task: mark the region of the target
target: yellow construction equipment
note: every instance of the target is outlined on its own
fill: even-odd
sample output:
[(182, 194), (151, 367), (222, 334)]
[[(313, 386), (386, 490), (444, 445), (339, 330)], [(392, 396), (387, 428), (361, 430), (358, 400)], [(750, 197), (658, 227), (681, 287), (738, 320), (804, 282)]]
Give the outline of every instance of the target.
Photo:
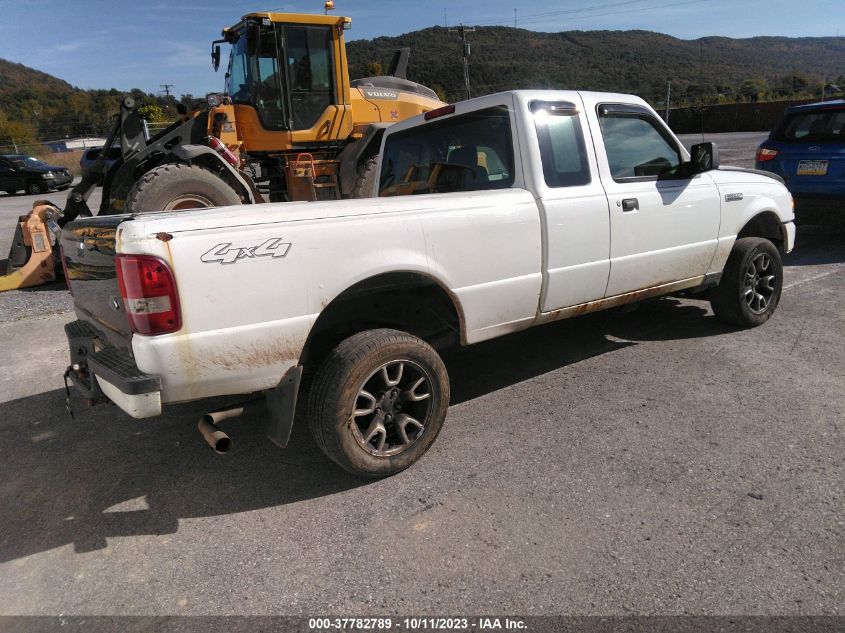
[(57, 226), (56, 221), (60, 214), (60, 210), (46, 200), (34, 202), (32, 211), (26, 215), (19, 217), (8, 259), (0, 262), (0, 291), (29, 287), (56, 280), (56, 262), (53, 246)]
[[(69, 193), (63, 210), (44, 202), (37, 203), (31, 213), (20, 219), (0, 290), (25, 287), (55, 279), (52, 226), (61, 226), (79, 216), (93, 215), (86, 202), (97, 185), (104, 187), (98, 215), (186, 209), (296, 200), (334, 199), (371, 196), (375, 179), (375, 159), (386, 126), (444, 105), (433, 90), (405, 78), (409, 49), (397, 50), (387, 75), (350, 80), (343, 34), (352, 26), (350, 17), (261, 12), (245, 14), (237, 24), (222, 30), (222, 38), (212, 43), (212, 67), (219, 69), (223, 43), (231, 46), (223, 93), (208, 95), (205, 103), (191, 111), (180, 105), (178, 120), (157, 135), (147, 139), (135, 99), (126, 95), (100, 155)], [(108, 167), (111, 147), (120, 145), (121, 157)], [(325, 3), (326, 15), (335, 3)]]

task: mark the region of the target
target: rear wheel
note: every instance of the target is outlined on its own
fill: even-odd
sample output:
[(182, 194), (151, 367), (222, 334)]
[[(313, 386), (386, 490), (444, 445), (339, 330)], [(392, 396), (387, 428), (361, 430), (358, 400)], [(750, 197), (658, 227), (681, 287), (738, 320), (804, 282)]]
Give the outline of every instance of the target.
[(744, 327), (752, 327), (760, 325), (769, 319), (778, 305), (782, 290), (783, 278), (782, 260), (779, 251), (771, 241), (763, 238), (742, 238), (736, 241), (724, 269), (720, 284), (711, 290), (710, 302), (716, 316), (723, 321)]
[(43, 183), (38, 182), (34, 181), (27, 184), (27, 191), (29, 194), (36, 195), (43, 193), (46, 189)]
[(126, 212), (133, 212), (181, 210), (237, 205), (242, 203), (240, 196), (228, 183), (210, 171), (194, 165), (174, 164), (165, 164), (157, 167), (144, 174), (142, 178), (132, 187), (126, 201)]
[(404, 332), (387, 329), (376, 329), (353, 335), (338, 345), (321, 365), (309, 393), (308, 410), (309, 423), (316, 442), (331, 459), (349, 472), (368, 477), (382, 477), (392, 475), (412, 465), (428, 450), (442, 428), (449, 402), (449, 384), (445, 366), (437, 353), (425, 342)]

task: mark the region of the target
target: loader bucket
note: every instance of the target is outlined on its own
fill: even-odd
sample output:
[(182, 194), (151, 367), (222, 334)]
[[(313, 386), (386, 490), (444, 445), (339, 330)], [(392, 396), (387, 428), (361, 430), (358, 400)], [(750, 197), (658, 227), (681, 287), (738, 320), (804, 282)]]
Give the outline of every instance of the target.
[(34, 286), (54, 281), (56, 277), (56, 261), (53, 246), (55, 231), (58, 227), (55, 223), (60, 214), (59, 210), (47, 201), (39, 201), (33, 204), (33, 210), (25, 216), (20, 216), (8, 259), (0, 262), (0, 291), (10, 290)]

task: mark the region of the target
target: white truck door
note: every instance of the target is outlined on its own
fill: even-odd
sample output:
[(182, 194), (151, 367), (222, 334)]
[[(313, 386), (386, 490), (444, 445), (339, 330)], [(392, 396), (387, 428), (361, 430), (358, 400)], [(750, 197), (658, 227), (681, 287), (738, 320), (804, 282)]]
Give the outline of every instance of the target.
[(523, 106), (530, 114), (523, 130), (534, 167), (531, 173), (543, 224), (544, 282), (540, 305), (541, 313), (604, 298), (610, 267), (610, 223), (607, 197), (597, 174), (595, 153), (585, 133), (588, 127), (581, 99), (577, 93), (562, 93), (560, 99), (529, 98)]
[(648, 107), (632, 104), (600, 104), (588, 113), (594, 135), (600, 175), (607, 195), (610, 211), (610, 275), (606, 293), (607, 297), (704, 275), (716, 251), (720, 217), (720, 195), (713, 181), (706, 173), (688, 177), (682, 174), (683, 151), (664, 123)]

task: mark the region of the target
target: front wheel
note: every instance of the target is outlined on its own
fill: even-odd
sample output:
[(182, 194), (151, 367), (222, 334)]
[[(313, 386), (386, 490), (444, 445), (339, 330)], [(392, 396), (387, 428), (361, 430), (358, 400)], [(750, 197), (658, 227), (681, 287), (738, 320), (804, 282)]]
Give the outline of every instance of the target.
[(27, 184), (27, 191), (29, 194), (36, 195), (42, 194), (46, 189), (43, 183), (33, 181)]
[(710, 302), (716, 317), (723, 321), (744, 327), (753, 327), (761, 325), (769, 319), (776, 309), (782, 292), (783, 278), (783, 268), (780, 253), (772, 242), (763, 238), (741, 238), (736, 241), (724, 269), (720, 284), (711, 290)]
[(308, 415), (311, 431), (318, 445), (330, 458), (347, 471), (366, 477), (383, 477), (395, 474), (409, 467), (425, 453), (437, 437), (444, 421), (450, 397), (448, 376), (444, 364), (433, 348), (418, 338), (397, 330), (377, 329), (355, 334), (338, 345), (329, 355), (318, 370), (309, 394)]
[(212, 172), (195, 165), (173, 164), (163, 164), (149, 171), (132, 187), (127, 198), (125, 208), (125, 212), (170, 211), (238, 205), (242, 203), (240, 196), (229, 184)]

